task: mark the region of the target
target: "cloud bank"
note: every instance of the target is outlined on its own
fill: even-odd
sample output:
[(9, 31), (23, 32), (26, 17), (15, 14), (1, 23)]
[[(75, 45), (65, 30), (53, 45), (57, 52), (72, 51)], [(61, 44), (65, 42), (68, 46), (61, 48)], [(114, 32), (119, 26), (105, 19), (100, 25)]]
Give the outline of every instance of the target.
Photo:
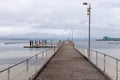
[[(0, 0), (0, 37), (5, 38), (3, 37), (30, 38), (57, 38), (62, 39), (62, 38), (66, 39), (71, 37), (71, 32), (70, 30), (72, 29), (74, 33), (74, 38), (78, 38), (80, 39), (87, 38), (88, 34), (88, 17), (86, 14), (86, 12), (87, 6), (83, 6), (82, 3), (85, 2), (84, 0)], [(120, 1), (118, 0), (113, 1), (105, 0), (96, 0), (98, 1), (90, 0), (92, 1), (87, 0), (86, 2), (87, 2), (91, 3), (92, 7), (91, 24), (91, 37), (94, 38), (100, 38), (104, 36), (116, 37), (120, 37), (119, 30), (120, 32), (120, 27), (119, 29), (120, 23), (120, 15), (119, 17), (120, 11)]]

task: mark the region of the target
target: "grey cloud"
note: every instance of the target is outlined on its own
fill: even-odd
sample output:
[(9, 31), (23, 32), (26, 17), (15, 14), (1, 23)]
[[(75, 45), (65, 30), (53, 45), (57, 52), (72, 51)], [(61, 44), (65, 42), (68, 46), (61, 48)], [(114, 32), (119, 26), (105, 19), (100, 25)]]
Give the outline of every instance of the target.
[[(41, 37), (47, 36), (48, 37), (56, 36), (58, 35), (60, 38), (66, 35), (63, 33), (59, 34), (57, 34), (54, 32), (52, 31), (56, 30), (60, 33), (62, 31), (60, 30), (73, 29), (74, 31), (74, 37), (77, 38), (87, 38), (88, 30), (88, 17), (86, 14), (86, 10), (87, 6), (83, 6), (82, 4), (83, 0), (4, 0), (0, 0), (0, 29), (1, 29), (4, 27), (4, 31), (8, 30), (8, 32), (6, 33), (4, 33), (0, 30), (1, 36), (11, 35), (11, 34), (15, 33), (14, 37), (15, 36), (27, 37), (31, 35), (31, 37), (40, 37), (37, 35), (41, 35)], [(104, 0), (100, 0), (96, 1), (92, 0), (90, 1), (88, 0), (91, 4), (92, 5), (91, 28), (92, 37), (102, 37), (105, 35), (110, 35), (110, 31), (115, 30), (117, 31), (111, 33), (112, 36), (117, 34), (118, 32), (119, 34), (119, 28), (120, 22), (119, 24), (120, 16), (119, 18), (120, 11), (120, 7), (119, 5), (120, 1), (118, 0), (114, 1)], [(47, 33), (43, 30), (47, 29), (49, 33)], [(80, 35), (82, 36), (77, 36)]]

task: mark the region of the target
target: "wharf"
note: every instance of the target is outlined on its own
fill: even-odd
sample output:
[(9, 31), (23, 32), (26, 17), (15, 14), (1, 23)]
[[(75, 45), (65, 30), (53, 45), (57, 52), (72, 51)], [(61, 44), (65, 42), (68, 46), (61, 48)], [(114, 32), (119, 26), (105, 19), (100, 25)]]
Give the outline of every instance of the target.
[(79, 52), (72, 46), (70, 45), (72, 44), (67, 43), (63, 43), (62, 47), (61, 47), (49, 61), (38, 73), (34, 79), (35, 80), (111, 80), (108, 76), (104, 75), (101, 71), (92, 64)]
[(43, 46), (24, 46), (24, 48), (54, 48), (56, 46), (50, 46), (52, 45), (48, 46), (50, 45), (45, 45)]

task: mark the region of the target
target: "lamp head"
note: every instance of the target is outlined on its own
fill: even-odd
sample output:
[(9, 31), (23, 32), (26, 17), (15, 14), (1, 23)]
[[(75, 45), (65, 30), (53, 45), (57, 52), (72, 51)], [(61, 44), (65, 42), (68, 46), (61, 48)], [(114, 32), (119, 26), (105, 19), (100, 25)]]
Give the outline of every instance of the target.
[(88, 5), (88, 3), (86, 2), (84, 2), (83, 5)]

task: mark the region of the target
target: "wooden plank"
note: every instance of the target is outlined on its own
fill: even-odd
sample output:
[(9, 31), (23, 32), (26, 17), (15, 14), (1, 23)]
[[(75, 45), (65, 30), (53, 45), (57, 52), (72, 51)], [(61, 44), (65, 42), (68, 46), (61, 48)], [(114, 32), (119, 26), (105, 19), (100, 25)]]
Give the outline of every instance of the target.
[(69, 44), (67, 43), (65, 43), (61, 49), (56, 54), (46, 66), (39, 74), (35, 80), (107, 80), (109, 79), (105, 79), (107, 78), (102, 74), (91, 64), (81, 55)]

